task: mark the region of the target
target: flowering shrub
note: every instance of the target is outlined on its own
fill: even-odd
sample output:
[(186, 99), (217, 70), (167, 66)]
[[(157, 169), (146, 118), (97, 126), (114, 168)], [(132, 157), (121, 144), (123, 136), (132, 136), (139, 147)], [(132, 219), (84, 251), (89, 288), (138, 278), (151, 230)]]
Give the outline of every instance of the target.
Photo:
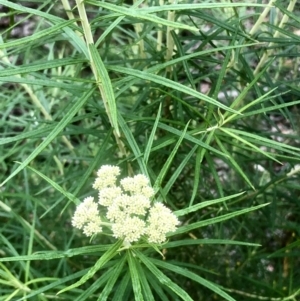
[(156, 202), (152, 203), (150, 198), (154, 196), (154, 190), (149, 184), (149, 180), (143, 174), (139, 174), (133, 177), (122, 178), (118, 187), (117, 182), (120, 171), (119, 166), (103, 165), (98, 171), (93, 188), (99, 191), (97, 201), (92, 197), (88, 197), (77, 207), (72, 220), (72, 225), (77, 228), (82, 230), (86, 236), (91, 236), (103, 232), (106, 228), (111, 230), (113, 237), (119, 239), (123, 239), (125, 244), (129, 244), (143, 239), (150, 243), (160, 244), (166, 241), (166, 233), (175, 231), (179, 221), (172, 211), (161, 203)]

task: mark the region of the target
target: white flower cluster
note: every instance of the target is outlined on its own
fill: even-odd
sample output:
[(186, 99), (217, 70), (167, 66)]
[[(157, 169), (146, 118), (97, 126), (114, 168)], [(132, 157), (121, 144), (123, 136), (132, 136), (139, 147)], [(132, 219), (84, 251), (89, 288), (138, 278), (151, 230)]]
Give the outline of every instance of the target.
[[(166, 239), (166, 233), (175, 231), (179, 221), (172, 211), (161, 203), (157, 203), (151, 204), (150, 198), (154, 195), (154, 190), (149, 185), (149, 181), (144, 175), (140, 174), (133, 177), (128, 177), (121, 179), (119, 187), (117, 184), (117, 178), (120, 174), (120, 170), (118, 166), (104, 165), (98, 170), (96, 179), (92, 187), (99, 191), (98, 205), (95, 201), (93, 197), (87, 197), (77, 208), (74, 214), (72, 221), (73, 226), (82, 230), (85, 235), (90, 236), (99, 233), (103, 231), (102, 226), (110, 227), (115, 238), (121, 238), (127, 243), (136, 242), (142, 238), (146, 239), (149, 243), (163, 243)], [(100, 214), (98, 206), (99, 204), (104, 214)]]

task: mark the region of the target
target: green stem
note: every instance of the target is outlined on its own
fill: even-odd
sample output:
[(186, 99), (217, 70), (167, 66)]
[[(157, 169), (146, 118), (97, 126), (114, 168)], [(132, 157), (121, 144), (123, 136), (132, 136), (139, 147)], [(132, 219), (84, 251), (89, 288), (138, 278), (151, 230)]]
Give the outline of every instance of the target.
[(268, 5), (264, 10), (257, 20), (253, 27), (252, 28), (249, 33), (251, 36), (255, 34), (259, 28), (262, 22), (264, 22), (266, 17), (273, 5), (273, 3), (277, 0), (271, 0)]
[(102, 85), (103, 80), (98, 72), (94, 61), (90, 51), (90, 45), (94, 45), (94, 41), (89, 21), (86, 12), (84, 1), (80, 0), (76, 0), (77, 8), (80, 18), (84, 34), (84, 38), (87, 45), (89, 55), (89, 59), (92, 71), (96, 80), (96, 83), (98, 87), (103, 100), (103, 102), (107, 115), (109, 119), (110, 123), (114, 129), (113, 131), (117, 144), (122, 155), (126, 157), (127, 153), (124, 145), (120, 138), (120, 134), (118, 128), (113, 126), (114, 124), (111, 117), (111, 113), (108, 105), (106, 100), (107, 96), (103, 88), (103, 83)]
[[(275, 51), (271, 48), (276, 44), (274, 42), (270, 42), (268, 46), (269, 49), (264, 53), (259, 62), (254, 72), (254, 76), (256, 76), (259, 72), (260, 69), (265, 63), (272, 54)], [(278, 27), (282, 29), (287, 22), (289, 18), (285, 13)], [(291, 0), (287, 9), (289, 12), (293, 11), (295, 5), (297, 1), (298, 0)], [(275, 38), (279, 37), (280, 33), (280, 31), (276, 30), (273, 36)], [(273, 2), (272, 0), (271, 2)]]
[[(166, 61), (170, 61), (172, 58), (174, 50), (174, 41), (172, 37), (171, 32), (174, 29), (168, 26), (167, 29), (167, 33), (166, 40), (167, 44)], [(172, 21), (172, 23), (175, 19), (175, 11), (168, 11), (168, 21)], [(168, 72), (171, 72), (173, 67), (172, 66), (168, 66), (167, 69)], [(172, 0), (169, 0), (170, 5), (176, 2)]]

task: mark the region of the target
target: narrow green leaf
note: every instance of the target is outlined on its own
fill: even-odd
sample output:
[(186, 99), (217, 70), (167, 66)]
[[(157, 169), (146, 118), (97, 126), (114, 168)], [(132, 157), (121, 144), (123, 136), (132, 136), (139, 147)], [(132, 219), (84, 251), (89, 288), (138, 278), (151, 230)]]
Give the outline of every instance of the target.
[[(225, 56), (222, 60), (222, 63), (221, 68), (218, 72), (217, 80), (212, 84), (212, 91), (210, 92), (213, 98), (217, 99), (219, 94), (227, 72), (230, 68), (230, 62), (231, 64), (233, 63), (229, 61), (231, 60), (234, 52), (229, 50), (227, 50)], [(230, 42), (230, 46), (232, 46), (236, 43), (237, 29), (236, 30), (236, 31), (232, 37), (232, 38)]]
[(176, 216), (182, 216), (201, 209), (211, 205), (226, 201), (236, 197), (240, 196), (245, 193), (244, 192), (240, 192), (242, 193), (239, 193), (225, 197), (220, 198), (218, 199), (207, 201), (202, 202), (198, 204), (194, 205), (184, 209), (175, 211)]
[(57, 294), (60, 294), (66, 291), (71, 290), (85, 283), (88, 279), (92, 278), (97, 271), (102, 268), (104, 264), (105, 264), (118, 254), (118, 250), (122, 244), (122, 240), (118, 240), (113, 246), (102, 255), (92, 268), (89, 269), (89, 270), (80, 280), (73, 284), (59, 291)]
[[(200, 51), (194, 52), (190, 54), (186, 54), (182, 56), (174, 58), (170, 61), (154, 65), (147, 70), (147, 72), (152, 73), (157, 73), (161, 70), (166, 68), (166, 67), (170, 66), (198, 57), (206, 56), (212, 53), (216, 53), (237, 49), (245, 48), (253, 46), (257, 46), (261, 43), (252, 43), (250, 44), (238, 45), (230, 46), (216, 47)], [(107, 68), (110, 69), (110, 67)]]
[[(54, 24), (61, 24), (64, 22), (69, 22), (71, 23), (75, 21), (75, 20), (66, 21), (63, 19), (48, 13), (43, 12), (43, 11), (27, 7), (14, 3), (11, 1), (4, 0), (0, 0), (0, 4), (4, 5), (3, 6), (11, 8), (11, 9), (25, 13), (36, 15), (46, 19), (50, 21)], [(66, 26), (62, 28), (62, 29), (65, 33), (74, 47), (84, 53), (86, 58), (89, 58), (88, 50), (85, 43), (83, 39), (76, 34), (74, 30)]]
[[(224, 197), (224, 194), (222, 182), (218, 173), (217, 168), (218, 168), (215, 164), (214, 160), (208, 151), (205, 154), (205, 158), (212, 177), (213, 177), (215, 183), (216, 189), (221, 197)], [(227, 154), (229, 155), (228, 152)]]
[[(109, 25), (101, 35), (95, 44), (96, 48), (97, 47), (99, 46), (101, 42), (103, 42), (108, 35), (111, 34), (111, 33), (125, 17), (126, 16), (121, 16), (117, 18), (113, 23)], [(132, 6), (132, 8), (137, 8), (142, 4), (144, 0), (138, 0), (137, 2), (136, 0)]]
[[(258, 99), (251, 103), (246, 105), (246, 107), (242, 104), (243, 100), (250, 90), (258, 81), (266, 71), (272, 63), (273, 59), (267, 63), (264, 67), (254, 78), (242, 91), (234, 101), (231, 105), (231, 108), (235, 108), (239, 106), (240, 105), (242, 109), (240, 110), (243, 111), (250, 106), (255, 104), (255, 103), (260, 101), (265, 97), (263, 96), (259, 97)], [(225, 121), (223, 122), (227, 122), (236, 116), (236, 113), (232, 114), (228, 117), (229, 113), (229, 109), (228, 111), (224, 113), (224, 117)], [(272, 92), (274, 91), (272, 90), (265, 94), (267, 95)], [(241, 115), (241, 112), (238, 113)]]
[(115, 301), (123, 301), (128, 299), (124, 298), (124, 295), (127, 289), (130, 284), (130, 273), (127, 268), (127, 272), (122, 279), (118, 287), (115, 292), (114, 296), (112, 300)]
[(127, 8), (123, 6), (111, 4), (106, 2), (102, 2), (90, 0), (85, 1), (96, 6), (102, 7), (115, 12), (121, 15), (139, 19), (146, 20), (158, 25), (163, 25), (174, 28), (179, 29), (183, 29), (193, 31), (198, 31), (198, 28), (180, 23), (178, 22), (169, 21), (168, 19), (160, 18), (160, 17), (142, 12), (140, 8)]
[(100, 245), (88, 246), (72, 249), (70, 249), (66, 251), (45, 251), (35, 252), (34, 254), (21, 256), (17, 256), (0, 258), (0, 262), (19, 261), (43, 260), (49, 260), (63, 258), (71, 257), (79, 255), (95, 253), (93, 254), (99, 254), (106, 251), (110, 249), (112, 245), (108, 244), (110, 245)]
[(76, 195), (84, 185), (87, 181), (91, 174), (97, 169), (98, 169), (102, 158), (105, 157), (107, 150), (108, 145), (110, 141), (112, 135), (112, 131), (108, 132), (104, 140), (99, 147), (97, 153), (85, 172), (76, 183), (76, 188), (73, 194)]
[(221, 140), (216, 135), (215, 139), (222, 152), (227, 155), (227, 159), (229, 160), (233, 167), (242, 177), (248, 184), (254, 191), (255, 189), (255, 188), (247, 176), (232, 155), (228, 152), (226, 148), (223, 144)]
[(135, 298), (136, 301), (144, 301), (140, 281), (140, 276), (136, 266), (136, 257), (134, 257), (134, 255), (131, 250), (128, 250), (127, 252), (128, 264), (130, 272), (132, 284), (133, 289)]
[(48, 13), (38, 10), (17, 4), (11, 1), (5, 0), (0, 0), (0, 4), (1, 4), (4, 6), (11, 8), (16, 11), (19, 11), (25, 13), (36, 15), (51, 21), (54, 22), (60, 22), (65, 20), (63, 19)]
[(30, 42), (35, 41), (42, 37), (51, 35), (53, 33), (59, 33), (62, 28), (67, 26), (75, 22), (75, 20), (68, 20), (66, 21), (62, 21), (59, 23), (50, 27), (50, 28), (40, 31), (30, 36), (13, 40), (13, 41), (5, 43), (4, 44), (0, 43), (0, 49), (6, 49), (30, 43)]
[(157, 278), (152, 273), (147, 270), (144, 269), (144, 273), (146, 276), (151, 286), (155, 292), (156, 292), (160, 299), (160, 301), (168, 301), (170, 300), (167, 296), (163, 290), (163, 288)]
[[(73, 82), (68, 79), (69, 83), (64, 83), (59, 81), (59, 79), (57, 80), (51, 80), (50, 78), (44, 77), (45, 79), (32, 78), (22, 77), (10, 76), (12, 77), (7, 76), (9, 77), (0, 77), (0, 82), (17, 83), (21, 83), (31, 85), (60, 88), (60, 89), (68, 91), (69, 93), (76, 94), (82, 93), (86, 91), (86, 85), (84, 89), (82, 86), (77, 85)], [(2, 71), (1, 69), (0, 73), (0, 75)]]
[(19, 75), (33, 72), (45, 70), (55, 68), (71, 65), (82, 63), (86, 62), (87, 60), (86, 59), (70, 58), (64, 58), (62, 59), (58, 59), (45, 61), (41, 61), (37, 63), (32, 63), (28, 65), (23, 65), (15, 67), (5, 68), (7, 69), (2, 69), (0, 73), (0, 81), (2, 77), (8, 76)]
[(4, 138), (0, 138), (0, 145), (4, 145), (10, 143), (18, 141), (29, 138), (35, 139), (33, 138), (39, 138), (44, 136), (44, 134), (48, 133), (52, 130), (54, 126), (50, 125), (52, 126), (45, 125), (47, 126), (43, 126), (42, 128), (24, 131), (24, 132), (15, 136), (11, 137)]
[(192, 230), (212, 224), (218, 223), (235, 217), (249, 212), (257, 210), (266, 206), (270, 204), (268, 203), (264, 204), (244, 209), (230, 213), (227, 214), (202, 221), (180, 227), (174, 232), (169, 234), (168, 236), (171, 236), (179, 234), (188, 232)]
[[(223, 125), (231, 120), (235, 119), (236, 117), (241, 118), (241, 116), (244, 118), (244, 114), (243, 112), (252, 106), (256, 105), (257, 104), (265, 101), (270, 99), (267, 96), (274, 92), (277, 89), (273, 89), (256, 99), (252, 101), (248, 104), (243, 105), (241, 109), (238, 111), (241, 113), (243, 113), (243, 115), (239, 115), (234, 114), (230, 115), (227, 119), (224, 120)], [(263, 114), (264, 113), (267, 111), (263, 110)], [(242, 100), (243, 99), (239, 100), (242, 101)]]
[[(251, 7), (265, 7), (266, 5), (267, 4), (247, 3), (248, 2), (234, 3), (230, 2), (228, 3), (224, 2), (212, 3), (203, 2), (205, 3), (187, 3), (189, 4), (182, 3), (165, 5), (157, 6), (152, 6), (140, 8), (141, 12), (151, 13), (165, 11), (179, 11), (186, 10), (190, 11), (193, 10), (210, 9), (223, 8), (244, 7), (251, 5)], [(88, 1), (92, 1), (94, 0), (90, 0)]]
[(181, 275), (190, 279), (206, 287), (220, 296), (229, 301), (236, 301), (235, 299), (230, 296), (216, 285), (213, 283), (203, 278), (192, 272), (182, 268), (163, 261), (151, 258), (150, 260), (156, 265), (180, 275)]
[[(271, 159), (279, 163), (280, 163), (278, 160), (268, 153), (264, 151), (263, 150), (252, 143), (248, 142), (250, 141), (243, 138), (239, 135), (235, 134), (233, 129), (221, 127), (220, 130), (227, 134), (228, 135), (234, 138), (238, 141), (242, 142), (243, 144), (247, 145), (254, 150)], [(260, 136), (252, 135), (252, 134), (250, 135), (255, 136), (258, 138), (258, 141), (263, 138)], [(274, 141), (270, 140), (268, 141), (272, 141), (272, 142)], [(243, 131), (238, 131), (241, 132)]]
[(98, 277), (93, 282), (89, 287), (82, 291), (82, 292), (79, 296), (78, 294), (76, 299), (72, 299), (72, 301), (80, 301), (87, 300), (93, 298), (94, 301), (95, 292), (98, 291), (103, 288), (103, 287), (109, 280), (112, 275), (113, 268), (111, 268), (107, 270)]
[[(136, 261), (136, 267), (138, 272), (139, 278), (140, 283), (141, 283), (143, 295), (144, 295), (145, 301), (155, 301), (155, 300), (148, 282), (148, 278), (146, 276), (148, 271), (143, 268), (139, 261)], [(153, 277), (152, 273), (151, 276)]]
[(109, 295), (113, 289), (115, 284), (119, 277), (122, 271), (127, 258), (125, 257), (127, 256), (122, 256), (122, 258), (116, 262), (115, 266), (111, 270), (110, 275), (108, 280), (97, 301), (106, 301)]
[[(179, 56), (180, 57), (184, 57), (185, 52), (184, 52), (180, 39), (176, 33), (172, 29), (171, 34), (177, 49)], [(187, 61), (188, 60), (183, 60), (182, 62), (185, 72), (186, 75), (189, 81), (189, 83), (194, 90), (196, 90), (196, 86), (195, 86), (193, 77), (191, 73), (191, 69), (188, 64)]]
[(114, 67), (110, 66), (108, 69), (112, 70), (118, 73), (122, 73), (126, 74), (143, 79), (147, 81), (151, 81), (156, 83), (170, 88), (195, 97), (195, 98), (199, 99), (216, 106), (225, 110), (236, 114), (240, 114), (239, 112), (233, 109), (226, 106), (220, 102), (215, 100), (212, 98), (189, 87), (161, 76), (149, 73), (149, 71), (143, 71), (117, 66), (119, 67)]
[[(199, 148), (198, 149), (196, 159), (194, 177), (194, 181), (192, 194), (189, 206), (193, 206), (192, 205), (199, 190), (198, 190), (200, 178), (200, 171), (202, 162), (204, 157), (207, 152), (207, 148), (203, 147)], [(214, 137), (214, 131), (210, 131), (206, 139), (205, 144), (209, 146)]]
[[(299, 148), (273, 140), (258, 135), (243, 131), (231, 128), (221, 128), (224, 129), (228, 134), (228, 132), (235, 137), (239, 137), (242, 136), (253, 139), (257, 144), (272, 148), (280, 151), (287, 152), (297, 156), (298, 158), (300, 154), (299, 152)], [(270, 158), (276, 161), (278, 160), (274, 159), (270, 154)], [(260, 154), (261, 153), (265, 153), (264, 152), (259, 149)], [(240, 138), (244, 141), (246, 141), (244, 139)]]
[(155, 122), (152, 128), (151, 133), (148, 140), (147, 144), (145, 148), (144, 155), (144, 161), (146, 165), (147, 165), (151, 150), (155, 136), (156, 131), (158, 126), (159, 118), (160, 120), (161, 110), (161, 105), (160, 103), (159, 108), (156, 118)]
[(109, 112), (107, 112), (114, 128), (117, 134), (120, 135), (117, 117), (117, 113), (116, 102), (111, 82), (108, 73), (95, 45), (91, 44), (90, 43), (89, 47), (91, 54), (92, 60), (94, 61), (97, 74), (98, 74), (98, 78), (96, 78), (98, 86), (99, 85), (101, 85), (101, 90), (103, 90), (102, 96), (103, 100), (108, 106)]
[(62, 194), (68, 199), (77, 205), (80, 203), (80, 200), (75, 197), (75, 196), (64, 189), (58, 184), (54, 181), (52, 180), (44, 174), (33, 168), (34, 167), (27, 166), (27, 168), (28, 168), (34, 172), (46, 181), (54, 188)]
[(177, 152), (186, 133), (189, 123), (187, 123), (187, 124), (181, 135), (174, 148), (170, 154), (163, 167), (162, 167), (160, 172), (153, 186), (153, 188), (155, 191), (156, 192), (160, 189), (162, 182), (165, 176), (168, 171), (171, 164)]
[[(4, 145), (5, 144), (23, 140), (28, 138), (33, 139), (43, 138), (47, 133), (51, 132), (57, 123), (53, 121), (52, 120), (51, 125), (44, 125), (40, 128), (36, 129), (27, 129), (25, 128), (23, 132), (21, 134), (11, 137), (4, 138), (0, 138), (0, 145)], [(80, 128), (76, 128), (76, 131), (73, 132), (68, 130), (66, 134), (68, 135), (77, 134), (92, 134), (96, 132), (93, 130), (89, 130)], [(89, 115), (80, 116), (78, 119), (75, 116), (74, 121), (83, 119), (84, 118), (88, 118), (93, 117), (93, 114)], [(61, 136), (65, 134), (66, 133), (62, 132), (57, 135)]]
[(188, 239), (184, 240), (180, 240), (169, 242), (163, 245), (162, 248), (174, 248), (182, 246), (195, 245), (213, 244), (236, 245), (240, 245), (258, 247), (262, 245), (258, 244), (252, 243), (237, 241), (232, 240), (214, 239)]
[(170, 289), (183, 300), (186, 301), (193, 301), (191, 297), (188, 294), (169, 278), (156, 267), (150, 259), (137, 250), (136, 253), (138, 257), (145, 265), (149, 270), (157, 279), (162, 285), (166, 286)]
[(292, 106), (296, 106), (300, 104), (300, 100), (296, 100), (298, 101), (292, 101), (287, 103), (272, 105), (274, 106), (267, 106), (269, 107), (264, 106), (263, 108), (252, 111), (246, 112), (245, 111), (241, 117), (240, 115), (232, 119), (233, 120), (237, 119), (244, 118), (251, 116), (257, 115), (262, 113), (264, 114), (268, 112), (276, 110), (280, 110), (280, 109)]
[(142, 158), (142, 154), (138, 146), (132, 133), (130, 129), (127, 125), (125, 121), (121, 115), (119, 113), (118, 117), (119, 123), (123, 133), (125, 135), (127, 143), (128, 143), (138, 163), (142, 173), (148, 177), (149, 179), (148, 171), (144, 161)]
[(294, 20), (298, 23), (300, 23), (300, 17), (296, 14), (292, 12), (287, 9), (282, 5), (283, 3), (279, 1), (275, 1), (277, 2), (274, 2), (274, 5), (280, 9), (285, 14), (290, 18)]
[[(287, 253), (291, 254), (293, 248), (297, 248), (299, 250), (300, 244), (300, 240), (298, 240), (289, 244), (285, 247), (278, 250), (268, 256), (268, 258), (285, 257), (287, 256)], [(299, 255), (299, 251), (296, 254), (297, 258)]]
[(173, 185), (180, 175), (182, 171), (187, 164), (190, 159), (197, 149), (198, 147), (196, 144), (191, 150), (184, 158), (182, 162), (180, 164), (172, 174), (172, 175), (168, 181), (163, 189), (163, 190), (162, 194), (166, 196), (172, 187)]
[(45, 139), (24, 161), (17, 169), (2, 182), (0, 186), (2, 186), (17, 174), (29, 164), (38, 154), (50, 144), (52, 140), (56, 138), (56, 137), (63, 129), (72, 119), (73, 117), (80, 109), (91, 96), (94, 91), (94, 87), (86, 93), (73, 105), (68, 113), (55, 127), (51, 132)]
[[(65, 282), (70, 281), (74, 281), (74, 279), (75, 279), (82, 276), (83, 275), (87, 272), (87, 269), (83, 269), (85, 270), (80, 270), (80, 271), (69, 276), (64, 277), (47, 285), (41, 287), (41, 288), (34, 290), (31, 293), (27, 294), (23, 297), (20, 297), (16, 300), (21, 301), (27, 301), (31, 299), (32, 298), (33, 300), (40, 298), (41, 294), (42, 296), (44, 292), (50, 291), (52, 295), (53, 293), (53, 289), (59, 287), (61, 287)], [(33, 298), (31, 297), (37, 297), (38, 298)]]
[[(202, 142), (203, 137), (201, 137), (201, 139), (196, 138), (193, 136), (191, 135), (196, 135), (196, 133), (186, 133), (184, 138), (189, 141), (207, 150), (211, 151), (211, 152), (220, 156), (223, 157), (225, 156), (227, 159), (227, 155), (226, 155), (220, 151), (215, 148), (211, 147), (208, 143)], [(158, 127), (171, 133), (180, 137), (182, 135), (182, 131), (178, 130), (175, 128), (165, 124), (159, 122), (159, 123)], [(210, 140), (206, 140), (209, 142), (210, 142)]]

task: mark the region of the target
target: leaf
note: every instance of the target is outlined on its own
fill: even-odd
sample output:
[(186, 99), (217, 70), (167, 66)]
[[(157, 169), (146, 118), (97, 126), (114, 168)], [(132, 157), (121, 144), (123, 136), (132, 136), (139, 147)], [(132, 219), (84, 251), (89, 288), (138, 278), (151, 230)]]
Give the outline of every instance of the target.
[(229, 301), (236, 301), (235, 299), (230, 296), (216, 285), (213, 283), (203, 278), (192, 272), (182, 268), (160, 260), (150, 258), (151, 262), (156, 265), (169, 270), (175, 273), (186, 277), (206, 287), (220, 296)]
[(2, 145), (25, 139), (30, 138), (39, 138), (44, 136), (44, 134), (48, 133), (52, 130), (54, 126), (51, 126), (47, 125), (39, 129), (29, 130), (31, 131), (25, 131), (22, 133), (12, 137), (2, 138), (0, 138), (0, 145)]
[(193, 154), (194, 154), (198, 147), (196, 144), (191, 150), (185, 157), (180, 164), (172, 174), (172, 175), (164, 187), (162, 192), (165, 197), (169, 192), (175, 182), (178, 178), (182, 172), (185, 166), (186, 168), (187, 163), (191, 158)]
[[(186, 133), (184, 138), (189, 141), (206, 149), (207, 150), (211, 151), (213, 153), (218, 155), (222, 157), (226, 157), (227, 159), (227, 155), (226, 155), (220, 151), (210, 146), (209, 144), (202, 141), (203, 138), (199, 139), (195, 137), (194, 138), (192, 133)], [(180, 137), (182, 135), (182, 131), (178, 130), (175, 128), (162, 123), (159, 123), (159, 128), (163, 129), (175, 135)], [(210, 140), (207, 141), (210, 142)]]
[(57, 294), (60, 294), (66, 291), (72, 290), (73, 289), (83, 284), (88, 280), (93, 277), (96, 272), (103, 267), (104, 263), (105, 264), (118, 254), (118, 250), (122, 244), (122, 240), (118, 240), (115, 244), (102, 255), (92, 268), (91, 267), (88, 271), (80, 280), (73, 284), (59, 291)]
[[(61, 23), (65, 24), (66, 22), (70, 22), (71, 25), (75, 20), (66, 21), (63, 19), (41, 11), (23, 6), (22, 6), (11, 1), (4, 0), (0, 0), (0, 4), (1, 4), (14, 10), (19, 11), (25, 13), (36, 15), (46, 19), (50, 21), (54, 24)], [(65, 33), (69, 39), (70, 42), (74, 44), (72, 45), (86, 55), (86, 58), (89, 58), (89, 56), (87, 48), (83, 39), (76, 34), (72, 29), (66, 26), (61, 28)]]
[[(189, 203), (190, 207), (193, 203), (196, 196), (198, 192), (199, 183), (200, 179), (200, 171), (202, 162), (204, 157), (207, 152), (208, 149), (205, 147), (201, 148), (198, 148), (196, 158), (195, 168), (194, 175), (194, 181), (192, 195)], [(210, 148), (210, 145), (214, 137), (214, 132), (212, 131), (210, 131), (207, 136), (205, 143), (206, 146), (207, 144)]]
[(29, 166), (26, 167), (28, 168), (34, 172), (49, 183), (50, 185), (62, 194), (68, 199), (77, 205), (80, 203), (80, 200), (75, 197), (76, 196), (70, 193), (64, 189), (58, 184), (42, 173), (33, 168)]
[(230, 196), (224, 197), (218, 199), (207, 201), (202, 202), (198, 204), (194, 205), (184, 209), (175, 211), (174, 214), (176, 214), (176, 216), (182, 216), (206, 207), (208, 206), (222, 202), (224, 202), (233, 198), (240, 196), (244, 194), (244, 192), (242, 192)]
[(147, 81), (151, 81), (156, 83), (170, 88), (181, 92), (199, 99), (216, 106), (230, 112), (241, 115), (240, 113), (233, 109), (226, 106), (220, 102), (215, 100), (212, 98), (189, 87), (161, 76), (150, 73), (146, 71), (142, 71), (118, 66), (119, 67), (114, 67), (110, 66), (109, 69), (119, 73), (122, 73), (134, 76), (143, 79)]
[(159, 296), (160, 300), (161, 301), (168, 301), (170, 300), (166, 295), (160, 283), (156, 277), (149, 271), (144, 269), (144, 271), (143, 271), (147, 278), (152, 288), (156, 293)]
[(115, 292), (114, 296), (112, 300), (115, 301), (122, 301), (127, 300), (129, 299), (125, 299), (124, 296), (125, 293), (127, 288), (128, 288), (130, 281), (130, 273), (127, 268), (127, 271), (123, 278), (122, 279), (118, 287)]
[(126, 16), (139, 19), (146, 20), (152, 22), (157, 25), (164, 25), (166, 26), (175, 28), (188, 30), (193, 31), (198, 31), (198, 28), (187, 25), (177, 22), (170, 21), (166, 19), (153, 15), (142, 12), (140, 8), (127, 8), (123, 6), (111, 4), (106, 2), (101, 2), (97, 1), (87, 0), (86, 2), (94, 5), (102, 7), (115, 12), (121, 15), (122, 16)]
[(91, 53), (91, 57), (95, 65), (96, 70), (98, 77), (96, 78), (97, 84), (101, 86), (101, 95), (103, 99), (104, 102), (108, 105), (108, 109), (109, 111), (107, 113), (110, 120), (117, 134), (120, 135), (117, 117), (117, 113), (116, 102), (111, 82), (108, 73), (104, 64), (95, 46), (96, 45), (90, 44), (89, 47)]
[[(300, 148), (296, 147), (290, 145), (266, 138), (265, 137), (254, 134), (236, 129), (230, 128), (220, 128), (220, 130), (222, 130), (227, 133), (231, 136), (244, 143), (249, 145), (260, 153), (264, 154), (274, 160), (278, 162), (275, 158), (254, 145), (249, 141), (251, 141), (260, 145), (278, 150), (279, 151), (286, 152), (293, 155), (298, 157), (300, 156), (299, 149)], [(246, 137), (246, 138), (242, 138), (242, 137)], [(247, 137), (248, 140), (246, 140)]]
[(225, 154), (226, 154), (228, 159), (232, 165), (235, 170), (240, 174), (253, 190), (255, 190), (255, 188), (247, 176), (243, 171), (243, 170), (239, 165), (238, 163), (232, 155), (228, 152), (226, 148), (223, 144), (221, 140), (216, 135), (215, 139), (220, 148), (221, 151)]
[(150, 259), (137, 250), (136, 253), (138, 257), (145, 265), (149, 270), (157, 279), (162, 285), (166, 286), (170, 289), (183, 300), (186, 301), (193, 301), (191, 297), (188, 294), (169, 278), (156, 267)]
[(0, 184), (0, 188), (2, 186), (22, 170), (44, 149), (50, 144), (52, 140), (56, 138), (56, 137), (72, 119), (74, 116), (91, 96), (94, 91), (94, 87), (87, 92), (77, 101), (75, 103), (71, 108), (67, 115), (63, 118), (61, 120), (49, 134), (43, 141), (21, 164), (21, 165)]
[(128, 256), (124, 256), (119, 260), (118, 260), (114, 267), (114, 268), (111, 269), (110, 273), (109, 278), (97, 301), (106, 301), (109, 295), (113, 289), (116, 282), (120, 276), (127, 258), (126, 257)]
[(83, 275), (87, 272), (87, 269), (85, 269), (68, 276), (53, 282), (49, 284), (37, 289), (30, 293), (25, 295), (24, 297), (20, 297), (16, 300), (21, 301), (26, 301), (30, 300), (31, 297), (35, 297), (40, 298), (41, 295), (45, 292), (50, 291), (52, 295), (53, 293), (53, 288), (55, 288), (59, 287), (63, 284), (68, 281), (72, 281), (77, 278)]
[(5, 76), (9, 76), (25, 74), (33, 72), (39, 71), (66, 66), (83, 63), (88, 61), (86, 59), (72, 58), (65, 58), (63, 59), (59, 59), (44, 61), (40, 61), (36, 63), (32, 63), (27, 65), (18, 66), (13, 68), (8, 68), (1, 70), (0, 75), (0, 79)]
[(220, 216), (209, 219), (180, 227), (174, 232), (166, 236), (171, 236), (179, 234), (188, 232), (192, 230), (212, 224), (218, 223), (235, 217), (249, 212), (257, 210), (266, 206), (270, 204), (268, 203), (264, 204), (244, 209), (230, 213)]
[(163, 245), (162, 248), (171, 248), (183, 246), (194, 245), (213, 244), (236, 245), (240, 245), (257, 247), (262, 245), (258, 244), (252, 243), (237, 241), (232, 240), (214, 239), (186, 239), (184, 240), (180, 240), (169, 242)]
[[(203, 2), (205, 3), (190, 3), (186, 4), (184, 3), (172, 4), (157, 6), (151, 6), (144, 8), (144, 7), (139, 9), (142, 10), (140, 11), (149, 13), (165, 11), (176, 11), (189, 10), (189, 11), (193, 10), (206, 9), (225, 8), (242, 7), (249, 6), (249, 3), (242, 2), (240, 3), (234, 3), (230, 2), (228, 3), (224, 2), (216, 3), (209, 3)], [(266, 5), (267, 4), (263, 4), (251, 3), (251, 7), (265, 7)]]
[(74, 20), (69, 20), (67, 21), (63, 21), (57, 24), (52, 26), (49, 28), (38, 32), (28, 37), (20, 38), (13, 41), (2, 44), (0, 42), (0, 49), (6, 49), (30, 43), (30, 42), (35, 41), (42, 37), (51, 35), (53, 33), (59, 33), (59, 30), (75, 22)]
[(125, 135), (127, 143), (128, 143), (138, 163), (142, 173), (148, 177), (149, 178), (147, 167), (143, 159), (142, 158), (142, 153), (137, 144), (131, 130), (130, 129), (127, 125), (125, 121), (121, 115), (119, 113), (118, 117), (119, 123), (123, 133)]
[[(148, 282), (148, 277), (146, 277), (148, 273), (147, 272), (149, 271), (145, 271), (139, 261), (136, 261), (136, 267), (138, 272), (139, 278), (140, 283), (141, 283), (143, 295), (144, 295), (145, 301), (155, 301), (154, 297), (151, 290), (150, 286)], [(152, 274), (151, 275), (152, 277)]]
[(131, 250), (128, 250), (127, 252), (128, 264), (131, 277), (132, 285), (134, 293), (135, 299), (137, 301), (144, 301), (144, 300), (141, 287), (140, 280), (139, 281), (140, 276), (136, 266), (136, 261), (135, 263), (136, 257), (135, 259), (134, 255)]
[(160, 103), (159, 108), (156, 118), (155, 122), (152, 128), (151, 133), (148, 140), (147, 144), (145, 148), (144, 155), (144, 161), (146, 165), (147, 165), (153, 143), (154, 139), (158, 124), (161, 114), (161, 105)]
[(175, 146), (165, 163), (161, 169), (160, 173), (159, 173), (153, 186), (153, 189), (157, 192), (161, 186), (163, 180), (165, 176), (168, 171), (171, 164), (177, 152), (186, 133), (189, 123), (185, 126), (185, 128)]
[(96, 253), (94, 254), (100, 253), (106, 251), (111, 248), (112, 245), (97, 245), (93, 246), (88, 246), (72, 249), (70, 249), (66, 251), (40, 251), (33, 253), (35, 254), (21, 256), (17, 256), (0, 258), (0, 262), (26, 261), (37, 260), (49, 260), (76, 256), (78, 255), (89, 254)]
[[(278, 160), (268, 153), (258, 147), (252, 143), (238, 135), (235, 134), (233, 129), (221, 127), (220, 130), (230, 136), (234, 138), (238, 141), (246, 145), (265, 156), (279, 163), (280, 163)], [(239, 165), (235, 164), (234, 164), (234, 160), (231, 160), (232, 163), (237, 167)], [(259, 140), (260, 139), (263, 137), (259, 136)], [(241, 168), (240, 171), (242, 171)], [(251, 185), (252, 187), (252, 184)]]

